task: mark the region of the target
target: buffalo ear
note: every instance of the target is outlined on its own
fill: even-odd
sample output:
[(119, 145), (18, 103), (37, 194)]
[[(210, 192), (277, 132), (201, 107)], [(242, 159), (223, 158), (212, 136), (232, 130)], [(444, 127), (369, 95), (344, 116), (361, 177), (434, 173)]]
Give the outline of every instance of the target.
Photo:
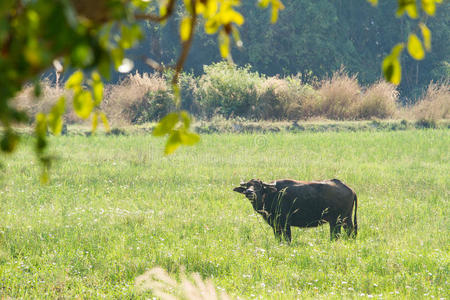
[(271, 192), (277, 192), (276, 184), (274, 183), (262, 183), (263, 186), (265, 190), (267, 190)]
[(232, 190), (239, 193), (244, 193), (246, 189), (247, 188), (245, 188), (241, 186), (239, 187), (237, 187)]

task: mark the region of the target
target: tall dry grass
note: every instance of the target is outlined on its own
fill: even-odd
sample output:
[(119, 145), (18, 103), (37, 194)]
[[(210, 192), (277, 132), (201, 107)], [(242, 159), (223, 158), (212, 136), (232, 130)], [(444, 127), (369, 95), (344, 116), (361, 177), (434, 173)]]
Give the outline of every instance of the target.
[(108, 85), (105, 89), (105, 98), (102, 103), (101, 108), (114, 123), (141, 123), (154, 120), (162, 117), (169, 112), (174, 109), (175, 105), (172, 94), (165, 79), (161, 76), (147, 73), (141, 74), (137, 73), (131, 74), (119, 83), (114, 85)]
[(290, 119), (292, 110), (300, 109), (300, 101), (295, 90), (291, 88), (286, 80), (275, 77), (270, 77), (265, 80), (262, 83), (258, 88), (258, 98), (255, 110), (255, 117), (259, 119), (268, 120), (272, 119), (273, 120)]
[(159, 267), (156, 267), (135, 278), (135, 286), (137, 290), (141, 292), (150, 291), (154, 295), (160, 299), (169, 300), (181, 299), (192, 300), (216, 300), (223, 299), (223, 300), (232, 299), (224, 292), (217, 292), (216, 288), (211, 280), (203, 280), (198, 273), (191, 274), (191, 279), (188, 279), (183, 270), (181, 273), (181, 282), (169, 274), (163, 269)]
[(73, 109), (72, 101), (73, 97), (72, 92), (57, 84), (53, 84), (49, 79), (45, 78), (40, 83), (41, 92), (38, 98), (35, 94), (35, 88), (31, 85), (26, 85), (13, 101), (15, 107), (26, 112), (30, 119), (30, 123), (33, 123), (37, 113), (42, 112), (46, 113), (50, 111), (51, 108), (61, 96), (65, 96), (66, 100), (66, 111), (64, 117), (65, 122), (71, 124), (81, 121), (76, 115)]
[(359, 119), (369, 119), (374, 117), (382, 119), (390, 118), (396, 113), (399, 94), (395, 86), (383, 80), (380, 80), (374, 84), (369, 87), (360, 98), (356, 105), (355, 116)]
[(450, 119), (450, 89), (449, 82), (437, 83), (431, 82), (423, 96), (415, 105), (410, 108), (410, 112), (413, 118), (417, 120), (423, 120), (436, 121), (440, 119)]
[(341, 69), (333, 74), (331, 79), (324, 80), (321, 85), (318, 91), (321, 96), (321, 98), (318, 109), (321, 115), (329, 119), (340, 120), (356, 119), (357, 106), (361, 96), (361, 88), (357, 80), (356, 75), (350, 76), (345, 70)]
[(292, 120), (307, 119), (318, 114), (317, 106), (320, 98), (318, 93), (314, 90), (312, 86), (302, 83), (299, 77), (288, 77), (284, 78), (274, 77), (269, 77), (263, 81), (258, 90), (258, 100), (256, 108), (256, 119), (273, 120)]
[[(313, 118), (343, 120), (402, 118), (412, 120), (435, 120), (450, 118), (450, 99), (449, 82), (431, 83), (421, 99), (415, 105), (405, 108), (398, 104), (399, 94), (396, 87), (382, 80), (366, 87), (360, 86), (355, 75), (351, 76), (343, 69), (333, 74), (331, 78), (323, 80), (316, 86), (305, 84), (297, 76), (279, 77), (266, 77), (248, 69), (229, 66), (223, 69), (223, 64), (217, 64), (205, 69), (209, 71), (199, 77), (184, 73), (180, 79), (180, 83), (182, 99), (181, 108), (189, 111), (200, 119), (209, 119), (219, 116), (227, 118), (240, 118), (256, 120), (304, 120)], [(117, 84), (105, 86), (105, 96), (100, 108), (106, 113), (112, 125), (133, 124), (157, 121), (175, 108), (174, 96), (166, 77), (156, 74), (136, 73), (129, 75)], [(32, 122), (37, 112), (47, 112), (61, 95), (65, 95), (68, 101), (65, 118), (66, 123), (83, 122), (73, 113), (71, 93), (47, 80), (42, 80), (42, 96), (37, 99), (33, 96), (33, 86), (27, 86), (16, 98), (14, 102), (18, 108), (26, 111), (31, 117)]]

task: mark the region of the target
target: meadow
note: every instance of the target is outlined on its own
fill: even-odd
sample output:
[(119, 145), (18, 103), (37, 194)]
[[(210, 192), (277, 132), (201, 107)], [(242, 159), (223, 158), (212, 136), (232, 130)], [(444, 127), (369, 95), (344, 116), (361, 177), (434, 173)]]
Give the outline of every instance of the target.
[[(197, 272), (204, 278), (210, 278), (218, 290), (223, 290), (233, 297), (248, 298), (303, 299), (312, 298), (335, 299), (364, 297), (377, 298), (421, 299), (426, 298), (449, 299), (450, 229), (450, 131), (446, 129), (420, 130), (410, 129), (402, 131), (317, 132), (250, 134), (217, 134), (203, 135), (200, 143), (192, 147), (185, 147), (168, 157), (163, 156), (164, 141), (145, 134), (135, 134), (124, 136), (64, 136), (50, 139), (52, 151), (57, 158), (51, 169), (51, 181), (47, 186), (39, 183), (40, 168), (34, 157), (31, 138), (25, 138), (18, 152), (3, 158), (0, 182), (0, 298), (151, 298), (151, 292), (139, 292), (134, 285), (134, 279), (149, 269), (159, 266), (177, 276), (184, 267), (187, 273)], [(356, 240), (344, 238), (330, 242), (328, 225), (309, 229), (293, 228), (292, 244), (280, 243), (273, 237), (271, 228), (255, 213), (247, 199), (231, 190), (241, 181), (259, 177), (265, 181), (283, 178), (310, 180), (338, 178), (353, 188), (358, 196), (358, 236)]]

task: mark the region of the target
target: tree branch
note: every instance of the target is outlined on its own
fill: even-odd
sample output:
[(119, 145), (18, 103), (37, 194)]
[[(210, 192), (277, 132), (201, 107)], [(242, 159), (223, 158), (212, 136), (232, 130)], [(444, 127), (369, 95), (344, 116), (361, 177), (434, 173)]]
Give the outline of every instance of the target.
[(178, 82), (178, 78), (181, 71), (189, 53), (192, 43), (195, 31), (195, 27), (197, 22), (196, 3), (195, 1), (192, 2), (191, 21), (191, 28), (190, 33), (188, 39), (184, 42), (183, 43), (182, 47), (182, 51), (175, 66), (175, 73), (172, 80), (172, 84), (177, 84)]

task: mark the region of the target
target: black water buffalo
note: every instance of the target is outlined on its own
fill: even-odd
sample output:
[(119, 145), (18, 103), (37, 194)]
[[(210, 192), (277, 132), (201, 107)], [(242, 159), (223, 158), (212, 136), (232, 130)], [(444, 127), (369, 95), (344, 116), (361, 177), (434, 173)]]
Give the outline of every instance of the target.
[[(269, 183), (265, 183), (259, 180), (253, 179), (246, 183), (242, 183), (239, 187), (234, 188), (234, 191), (244, 194), (250, 201), (255, 211), (262, 215), (262, 216), (273, 229), (276, 237), (281, 239), (282, 235), (289, 243), (291, 240), (291, 226), (304, 227), (316, 227), (327, 222), (330, 224), (330, 236), (332, 240), (337, 237), (341, 230), (341, 226), (344, 226), (348, 235), (356, 237), (357, 233), (357, 197), (354, 191), (339, 180), (335, 179), (323, 181), (315, 181), (309, 182), (290, 180), (289, 179), (279, 180)], [(352, 212), (355, 203), (354, 225), (352, 221)]]

